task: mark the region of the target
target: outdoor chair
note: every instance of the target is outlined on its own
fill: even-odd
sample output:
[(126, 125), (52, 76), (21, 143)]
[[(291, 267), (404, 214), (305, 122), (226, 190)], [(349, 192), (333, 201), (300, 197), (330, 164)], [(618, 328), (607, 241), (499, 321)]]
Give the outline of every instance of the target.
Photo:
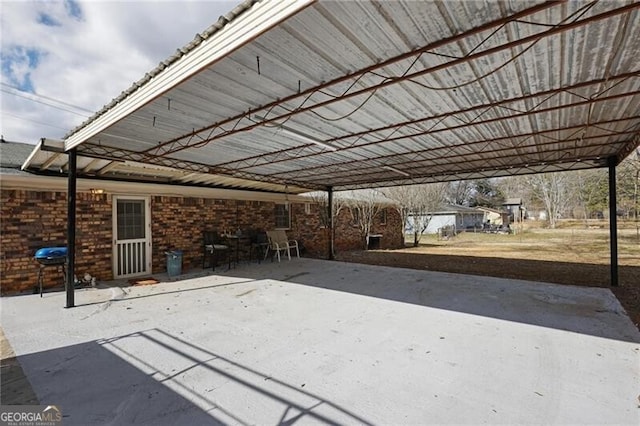
[(205, 267), (207, 258), (209, 261), (209, 265), (214, 271), (217, 264), (218, 259), (226, 257), (229, 270), (231, 267), (231, 251), (229, 246), (221, 236), (215, 231), (205, 231), (203, 234), (203, 270)]
[(295, 248), (298, 259), (300, 257), (299, 252), (299, 246), (297, 241), (288, 239), (285, 230), (276, 230), (274, 231), (268, 231), (266, 232), (269, 242), (268, 248), (265, 254), (265, 260), (270, 250), (273, 251), (277, 256), (279, 263), (281, 259), (281, 252), (282, 254), (286, 253), (290, 261), (291, 259), (291, 249)]
[(259, 264), (263, 258), (266, 258), (268, 250), (269, 244), (267, 235), (264, 231), (250, 230), (248, 232), (250, 240), (249, 257), (250, 263), (255, 253), (255, 256)]

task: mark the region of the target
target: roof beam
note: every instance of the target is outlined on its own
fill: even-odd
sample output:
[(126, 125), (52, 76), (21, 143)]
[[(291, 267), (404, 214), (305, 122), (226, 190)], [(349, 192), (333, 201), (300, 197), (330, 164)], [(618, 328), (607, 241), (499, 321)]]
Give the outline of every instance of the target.
[[(394, 162), (391, 164), (402, 164), (397, 162), (400, 158), (411, 156), (423, 159), (425, 154), (430, 154), (431, 158), (443, 158), (459, 149), (470, 148), (475, 148), (477, 154), (484, 154), (491, 145), (492, 145), (521, 138), (525, 138), (517, 144), (519, 148), (524, 149), (536, 146), (537, 147), (551, 146), (563, 142), (560, 140), (554, 140), (548, 143), (537, 143), (531, 146), (526, 146), (522, 143), (536, 136), (549, 137), (544, 135), (564, 131), (575, 131), (574, 134), (585, 129), (584, 124), (572, 126), (556, 128), (501, 137), (488, 140), (485, 139), (440, 146), (417, 150), (405, 153), (391, 154), (376, 158), (385, 163)], [(593, 128), (609, 124), (616, 124), (636, 120), (640, 120), (640, 116), (639, 116), (596, 122), (589, 125)], [(335, 163), (336, 169), (333, 173), (339, 172), (339, 167), (343, 167), (352, 163), (366, 164), (368, 161), (356, 160), (343, 163)], [(597, 137), (602, 137), (614, 135), (625, 135), (630, 133), (630, 131), (611, 132), (607, 135), (600, 135), (592, 137), (583, 137), (582, 140), (587, 140)], [(306, 171), (314, 170), (312, 168), (307, 168)], [(511, 147), (504, 149), (514, 149)]]
[(296, 186), (302, 189), (317, 190), (325, 190), (326, 186), (292, 179), (276, 178), (252, 173), (216, 168), (206, 164), (172, 158), (156, 156), (150, 156), (146, 154), (121, 148), (117, 148), (89, 143), (84, 143), (79, 149), (79, 154), (83, 156), (101, 158), (99, 159), (127, 160), (144, 163), (154, 164), (162, 166), (202, 173), (226, 176), (237, 179), (244, 179), (253, 181), (277, 184), (284, 186)]
[(89, 173), (93, 167), (94, 166), (101, 160), (97, 158), (93, 158), (82, 170), (82, 173), (85, 174)]
[(629, 144), (624, 147), (619, 151), (617, 159), (618, 163), (618, 164), (622, 161), (634, 150), (640, 146), (640, 133), (639, 133), (635, 135), (635, 136)]
[[(351, 79), (355, 76), (361, 76), (392, 63), (414, 56), (418, 56), (436, 47), (440, 47), (485, 30), (517, 20), (517, 14), (491, 22), (475, 29), (436, 42), (417, 50), (400, 55), (384, 62), (349, 75), (348, 78), (342, 77), (333, 81), (307, 90), (274, 102), (265, 106), (250, 110), (243, 114), (214, 124), (160, 144), (145, 151), (157, 155), (168, 155), (195, 146), (203, 146), (215, 140), (240, 132), (250, 130), (259, 126), (275, 123), (299, 114), (371, 92), (385, 87), (426, 75), (525, 44), (539, 41), (544, 38), (586, 25), (590, 23), (613, 17), (640, 8), (640, 3), (633, 3), (576, 21), (564, 24), (559, 24), (549, 29), (530, 36), (504, 43), (500, 45), (459, 58), (454, 58), (448, 62), (427, 68), (400, 77), (385, 79), (381, 83), (367, 87), (330, 99), (306, 106), (257, 122), (248, 119), (249, 124), (242, 126), (239, 122), (261, 111), (269, 111), (272, 107), (294, 99), (306, 99), (311, 94), (323, 88)], [(551, 2), (520, 12), (525, 16), (558, 4)], [(201, 132), (209, 132), (208, 136), (195, 141), (191, 140)], [(222, 126), (232, 123), (232, 129), (224, 130)]]
[[(545, 145), (556, 145), (556, 149), (552, 151), (539, 152), (511, 153), (513, 148), (502, 148), (485, 151), (483, 155), (496, 155), (488, 159), (486, 157), (478, 158), (478, 154), (461, 154), (455, 153), (434, 157), (389, 164), (410, 176), (419, 176), (423, 174), (420, 170), (427, 168), (433, 170), (465, 167), (462, 171), (478, 171), (489, 167), (490, 161), (501, 162), (501, 167), (507, 169), (517, 166), (522, 166), (530, 164), (540, 164), (555, 161), (555, 157), (564, 158), (567, 152), (572, 152), (576, 150), (576, 142), (581, 141), (596, 140), (608, 137), (604, 135), (585, 138), (571, 138), (560, 142), (556, 141), (540, 144), (534, 143), (521, 147), (525, 149), (535, 149)], [(329, 165), (326, 170), (319, 170), (320, 173), (301, 175), (300, 178), (313, 180), (322, 179), (339, 186), (341, 182), (354, 181), (353, 174)], [(597, 143), (583, 144), (579, 146), (585, 159), (602, 157), (593, 153), (595, 148), (609, 147), (614, 150), (619, 145), (627, 144), (627, 141), (611, 142), (605, 141)], [(357, 169), (359, 177), (379, 175), (384, 172), (385, 166), (373, 165), (362, 167)], [(628, 135), (634, 135), (638, 131), (629, 131)]]
[[(488, 124), (525, 117), (530, 115), (546, 113), (574, 107), (585, 106), (595, 103), (604, 102), (630, 96), (640, 95), (639, 91), (625, 93), (568, 104), (551, 107), (533, 111), (530, 111), (505, 117), (500, 117), (479, 121), (465, 123), (456, 126), (444, 127), (437, 129), (424, 131), (409, 135), (401, 135), (380, 140), (367, 142), (357, 145), (352, 145), (351, 147), (340, 149), (338, 153), (349, 149), (358, 149), (369, 146), (374, 146), (396, 141), (416, 138), (422, 136), (427, 136), (444, 132), (449, 132), (465, 128)], [(286, 173), (292, 173), (309, 171), (314, 168), (305, 167), (305, 168), (287, 171)], [(509, 135), (511, 139), (519, 135)], [(588, 126), (581, 125), (586, 129)], [(470, 143), (462, 144), (468, 146)], [(357, 161), (352, 159), (350, 162)], [(363, 157), (367, 160), (370, 158)], [(557, 130), (563, 130), (562, 128)]]
[[(477, 160), (479, 167), (471, 167), (461, 170), (459, 168), (445, 169), (429, 174), (433, 177), (439, 178), (451, 174), (458, 174), (477, 175), (474, 179), (487, 177), (493, 174), (494, 171), (506, 171), (506, 175), (521, 174), (513, 171), (525, 169), (530, 169), (537, 167), (540, 173), (546, 173), (550, 167), (568, 163), (574, 163), (579, 161), (571, 160), (568, 161), (561, 158), (555, 158), (551, 156), (555, 152), (550, 152), (548, 157), (534, 163), (522, 162), (516, 162), (508, 167), (504, 167), (504, 165), (486, 165), (482, 159)], [(351, 179), (346, 182), (342, 182), (328, 178), (328, 183), (338, 187), (345, 185), (369, 185), (372, 181), (372, 177), (358, 179)], [(375, 182), (380, 183), (384, 186), (388, 182), (397, 180), (397, 174), (382, 171), (376, 174)], [(586, 158), (583, 160), (593, 165), (589, 168), (604, 167), (603, 163), (606, 163), (606, 159), (599, 157)], [(412, 178), (405, 178), (405, 183), (412, 184)], [(385, 174), (388, 175), (393, 175), (393, 178), (385, 178), (381, 176)], [(509, 159), (512, 160), (517, 160), (517, 155)], [(423, 173), (418, 180), (425, 176)], [(373, 176), (372, 173), (367, 176)]]
[(59, 153), (54, 153), (42, 164), (41, 169), (43, 170), (47, 170), (58, 158), (61, 154)]
[[(527, 164), (548, 162), (546, 155), (556, 154), (564, 157), (567, 152), (575, 151), (577, 143), (592, 140), (596, 140), (609, 137), (609, 135), (599, 135), (585, 138), (572, 137), (562, 141), (555, 141), (544, 143), (535, 143), (519, 146), (523, 149), (536, 149), (546, 146), (556, 146), (556, 150), (542, 153), (528, 151), (523, 154), (519, 153), (508, 154), (514, 149), (509, 147), (505, 148), (489, 149), (482, 151), (483, 158), (477, 158), (479, 154), (472, 154), (473, 159), (466, 159), (469, 154), (450, 153), (445, 155), (393, 163), (388, 163), (388, 165), (401, 170), (411, 176), (421, 175), (415, 171), (426, 167), (433, 168), (445, 168), (451, 165), (480, 164), (477, 168), (481, 169), (492, 161), (507, 159), (505, 163), (506, 169), (516, 164)], [(300, 177), (307, 178), (332, 180), (353, 180), (353, 175), (348, 172), (346, 173), (337, 166), (328, 166), (326, 170), (321, 170), (321, 173), (303, 175)], [(584, 153), (583, 157), (587, 158), (592, 156), (591, 151), (595, 148), (610, 147), (614, 149), (619, 145), (624, 145), (628, 143), (628, 139), (614, 142), (607, 141), (578, 146)], [(379, 174), (385, 166), (375, 165), (366, 165), (358, 169), (358, 176)], [(636, 130), (624, 132), (624, 135), (633, 136), (639, 132)], [(492, 154), (496, 155), (489, 158), (485, 157)], [(488, 140), (487, 145), (492, 144)]]
[[(197, 91), (198, 83), (208, 87), (203, 99), (241, 83), (226, 59), (250, 68), (255, 54), (262, 48), (287, 65), (294, 78), (278, 80), (253, 76), (238, 102), (227, 104), (214, 100), (193, 106), (199, 118), (189, 121), (188, 108), (180, 111), (160, 109), (161, 105), (150, 98), (144, 109), (135, 109), (85, 141), (77, 150), (104, 159), (94, 169), (118, 158), (179, 169), (170, 177), (177, 181), (198, 182), (192, 176), (229, 185), (298, 186), (322, 189), (334, 184), (337, 190), (348, 186), (378, 186), (376, 180), (413, 182), (413, 176), (450, 176), (456, 163), (469, 176), (483, 176), (498, 167), (507, 168), (518, 162), (559, 161), (574, 168), (575, 155), (589, 160), (591, 167), (599, 167), (597, 156), (611, 155), (614, 149), (617, 158), (639, 140), (631, 125), (640, 125), (637, 108), (640, 101), (640, 70), (609, 78), (609, 74), (637, 69), (629, 55), (638, 47), (631, 34), (637, 31), (640, 2), (598, 3), (594, 1), (560, 7), (519, 20), (503, 4), (482, 22), (498, 16), (503, 22), (491, 28), (466, 30), (470, 24), (450, 25), (446, 33), (462, 32), (439, 42), (443, 50), (427, 46), (407, 53), (415, 45), (387, 39), (384, 25), (372, 32), (370, 38), (337, 25), (339, 9), (326, 8), (326, 20), (301, 39), (300, 50), (279, 51), (280, 37), (289, 40), (317, 9), (282, 24), (283, 31), (273, 31), (258, 40), (247, 40), (248, 46), (221, 56), (225, 63), (212, 62), (204, 67), (203, 80), (187, 77), (173, 85), (166, 83), (164, 91), (188, 107), (190, 96), (180, 97), (183, 92)], [(293, 117), (292, 127), (312, 133), (315, 124), (323, 142), (333, 143), (340, 151), (331, 154), (307, 142), (279, 141), (277, 134), (266, 134), (268, 123), (279, 123)], [(184, 58), (175, 60), (164, 70), (158, 68), (92, 118), (88, 125), (123, 102), (131, 107), (130, 98), (199, 49), (199, 40), (183, 50)], [(319, 43), (315, 29), (330, 30), (337, 40), (345, 40), (344, 61), (334, 61), (331, 45)], [(317, 53), (317, 66), (307, 73), (297, 60), (302, 52)], [(388, 45), (389, 64), (375, 64), (375, 46)], [(445, 21), (450, 12), (477, 13), (478, 6), (440, 10)], [(570, 40), (575, 37), (575, 50), (581, 52), (575, 61), (565, 62)], [(168, 124), (152, 130), (146, 119), (157, 113)], [(430, 41), (442, 37), (442, 28), (436, 26), (423, 34)], [(364, 18), (370, 9), (358, 6), (348, 10), (358, 18)], [(248, 109), (270, 101), (274, 105), (255, 108), (256, 113), (271, 111), (264, 120)], [(296, 92), (292, 84), (298, 76), (309, 93)], [(322, 120), (325, 113), (347, 119), (333, 124)], [(567, 82), (602, 76), (608, 77), (563, 87)], [(412, 176), (395, 176), (382, 168), (389, 166)], [(139, 139), (131, 145), (109, 138), (114, 137)], [(104, 139), (114, 147), (96, 147), (94, 141)], [(542, 11), (558, 4), (549, 2), (535, 6)], [(216, 84), (218, 72), (232, 84)], [(601, 32), (615, 25), (617, 30), (602, 37)], [(546, 89), (538, 94), (515, 95), (530, 92), (534, 88)], [(491, 84), (505, 84), (504, 90), (492, 90)], [(361, 101), (374, 97), (357, 114)], [(218, 140), (201, 153), (196, 148)], [(273, 82), (281, 82), (276, 90), (267, 90)], [(600, 48), (597, 55), (589, 55), (594, 45)], [(222, 117), (229, 125), (213, 124)], [(523, 71), (535, 58), (535, 67)], [(437, 90), (448, 91), (439, 100)], [(349, 42), (357, 43), (356, 50), (349, 48)], [(546, 170), (545, 165), (539, 164), (535, 170)], [(221, 154), (216, 147), (230, 150)], [(184, 126), (177, 121), (182, 117), (186, 122)]]
[[(256, 181), (280, 184), (284, 186), (296, 186), (303, 188), (324, 190), (325, 186), (309, 183), (308, 179), (321, 177), (326, 180), (342, 175), (343, 167), (355, 162), (312, 168), (304, 170), (289, 172), (295, 177), (285, 176), (279, 174), (267, 175), (257, 175), (240, 172), (229, 177), (249, 179)], [(428, 152), (435, 155), (439, 150), (452, 152), (456, 147), (463, 148), (472, 145), (484, 144), (485, 148), (492, 142), (496, 143), (520, 137), (528, 138), (537, 135), (566, 130), (582, 130), (583, 124), (570, 127), (557, 128), (526, 134), (505, 137), (489, 141), (483, 140), (458, 144), (453, 146), (445, 146), (412, 152), (411, 155), (418, 155)], [(139, 162), (142, 154), (132, 151), (89, 144), (83, 144), (81, 155), (86, 156), (96, 155), (98, 159), (117, 158)], [(215, 169), (207, 165), (164, 157), (156, 157), (149, 163), (169, 167), (178, 168), (184, 170), (191, 170), (197, 173), (204, 173), (225, 175), (224, 173), (214, 172)], [(631, 117), (622, 119), (611, 120), (592, 123), (593, 127), (639, 119), (640, 117)], [(409, 154), (403, 153), (380, 157), (384, 164), (388, 164), (389, 160), (395, 159), (394, 165), (401, 164), (397, 160)], [(322, 174), (307, 175), (309, 171), (324, 169)], [(542, 144), (545, 145), (558, 144), (558, 140)], [(380, 168), (379, 164), (369, 168)], [(602, 138), (608, 135), (596, 136)], [(359, 161), (359, 163), (366, 164), (366, 162)], [(343, 184), (336, 184), (337, 188)], [(346, 181), (352, 180), (347, 177)], [(585, 140), (591, 139), (588, 136)], [(528, 144), (525, 148), (531, 147)]]
[[(485, 113), (489, 110), (511, 103), (550, 96), (535, 106), (540, 107), (544, 101), (551, 99), (550, 95), (557, 94), (608, 82), (619, 82), (635, 77), (640, 77), (640, 70), (607, 78), (603, 78), (531, 94), (483, 104), (472, 107), (421, 118), (350, 134), (330, 139), (326, 142), (335, 142), (353, 138), (358, 139), (363, 136), (389, 130), (396, 131), (403, 127), (432, 121), (441, 120), (457, 115), (480, 111)], [(218, 166), (240, 169), (251, 168), (256, 166), (313, 157), (323, 154), (323, 151), (319, 151), (310, 144), (303, 145), (262, 155), (257, 155), (240, 160), (216, 164)], [(365, 145), (353, 145), (341, 148), (337, 151), (342, 151)], [(387, 141), (390, 139), (382, 139), (379, 141)]]
[[(201, 146), (217, 139), (287, 118), (299, 113), (331, 104), (351, 97), (360, 95), (390, 84), (396, 84), (404, 80), (431, 72), (438, 71), (440, 67), (429, 68), (402, 78), (392, 79), (384, 84), (365, 88), (342, 96), (338, 98), (322, 102), (284, 114), (265, 119), (258, 123), (250, 119), (248, 124), (244, 126), (239, 125), (242, 120), (261, 112), (268, 112), (275, 106), (298, 99), (305, 99), (319, 90), (351, 80), (359, 80), (362, 76), (396, 63), (425, 53), (476, 34), (502, 26), (509, 22), (515, 21), (563, 3), (563, 1), (548, 1), (509, 16), (501, 18), (453, 36), (434, 42), (415, 50), (401, 54), (384, 61), (358, 71), (337, 78), (331, 81), (288, 96), (259, 107), (251, 109), (242, 114), (226, 119), (162, 143), (145, 151), (157, 155), (165, 155), (177, 152), (193, 146)], [(484, 52), (458, 59), (465, 62), (473, 59), (478, 55), (484, 56)], [(210, 132), (206, 138), (193, 141), (193, 138), (203, 132)], [(226, 130), (222, 128), (227, 125), (232, 125), (232, 130)], [(443, 65), (452, 66), (456, 64), (455, 60)], [(499, 50), (510, 48), (514, 46), (509, 44)], [(210, 136), (215, 130), (220, 130), (216, 135)]]
[(605, 167), (600, 160), (587, 160), (580, 161), (570, 161), (559, 163), (550, 163), (543, 165), (533, 165), (513, 167), (508, 169), (496, 168), (487, 168), (486, 170), (473, 172), (463, 171), (426, 175), (416, 178), (404, 178), (388, 179), (381, 182), (373, 183), (369, 182), (347, 183), (336, 186), (336, 190), (340, 191), (378, 187), (386, 187), (404, 185), (408, 185), (443, 182), (448, 182), (460, 180), (472, 180), (477, 179), (543, 173), (558, 172), (570, 170), (581, 170), (599, 168)]
[(198, 176), (202, 176), (202, 174), (197, 172), (191, 172), (178, 177), (172, 179), (172, 181), (187, 182), (191, 180), (193, 180), (193, 178)]
[(104, 175), (110, 171), (111, 170), (118, 166), (120, 162), (116, 161), (111, 161), (106, 165), (96, 172), (97, 175), (100, 176)]
[(296, 1), (268, 2), (258, 2), (232, 21), (203, 41), (199, 45), (138, 88), (132, 88), (132, 93), (109, 109), (98, 113), (84, 125), (74, 131), (65, 139), (65, 150), (69, 150), (85, 142), (92, 137), (159, 97), (166, 92), (226, 56), (231, 52), (251, 41), (288, 18), (304, 9), (316, 0), (298, 0)]

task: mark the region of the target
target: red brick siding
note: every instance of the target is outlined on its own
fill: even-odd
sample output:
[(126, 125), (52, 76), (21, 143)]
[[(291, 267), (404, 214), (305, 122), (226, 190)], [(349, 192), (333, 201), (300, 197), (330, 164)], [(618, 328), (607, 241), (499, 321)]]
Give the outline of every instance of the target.
[[(2, 294), (30, 289), (36, 287), (39, 265), (33, 258), (36, 250), (43, 247), (66, 246), (67, 197), (65, 192), (26, 191), (20, 190), (2, 190), (0, 198), (2, 241), (0, 245), (1, 272), (0, 281), (0, 290)], [(111, 232), (112, 226), (111, 197), (106, 195), (96, 195), (80, 192), (77, 196), (76, 261), (76, 275), (80, 277), (87, 272), (101, 280), (112, 279), (111, 262)], [(45, 286), (59, 285), (63, 282), (60, 273), (49, 267), (44, 270)]]
[[(223, 231), (255, 229), (260, 230), (273, 229), (275, 224), (275, 202), (222, 200), (184, 197), (151, 196), (152, 260), (152, 273), (164, 272), (166, 268), (166, 251), (170, 249), (183, 249), (183, 270), (198, 268), (202, 266), (202, 233), (205, 229)], [(65, 192), (2, 190), (0, 198), (1, 216), (1, 232), (0, 257), (2, 264), (0, 279), (0, 292), (4, 294), (31, 290), (37, 285), (38, 264), (32, 257), (38, 248), (51, 246), (66, 245), (67, 197)], [(108, 194), (77, 193), (76, 274), (79, 278), (88, 273), (100, 280), (113, 280), (112, 259), (113, 198)], [(328, 230), (321, 225), (318, 204), (309, 204), (310, 213), (305, 213), (305, 204), (291, 204), (291, 227), (287, 235), (300, 241), (308, 256), (326, 258), (328, 253)], [(344, 210), (336, 222), (336, 251), (361, 249), (363, 245), (357, 228), (351, 225), (349, 212)], [(392, 209), (387, 209), (387, 224), (374, 223), (373, 233), (383, 234), (380, 248), (397, 248), (402, 246), (402, 236), (397, 213)], [(61, 276), (51, 268), (45, 268), (45, 286), (61, 285)]]
[(304, 248), (304, 254), (313, 257), (328, 258), (328, 241), (326, 237), (327, 232), (321, 223), (319, 212), (320, 206), (316, 204), (309, 204), (310, 214), (305, 213), (305, 204), (291, 204), (291, 230), (287, 232), (291, 237), (297, 240)]
[[(307, 254), (314, 257), (326, 258), (328, 254), (328, 230), (321, 224), (319, 212), (320, 206), (316, 204), (310, 204), (311, 215), (304, 215), (304, 204), (293, 204), (292, 228), (291, 232), (297, 239), (302, 240)], [(351, 215), (348, 209), (343, 209), (335, 220), (335, 233), (334, 248), (336, 252), (362, 249), (365, 243), (360, 234), (359, 228), (353, 225)], [(392, 208), (387, 208), (387, 217), (386, 224), (380, 223), (381, 216), (376, 216), (372, 229), (372, 233), (382, 235), (380, 249), (396, 249), (405, 246), (402, 233), (401, 219), (397, 211)]]
[[(334, 246), (336, 251), (358, 250), (363, 249), (365, 245), (365, 241), (358, 227), (352, 223), (352, 217), (350, 212), (347, 208), (343, 208), (340, 212), (335, 224), (335, 237)], [(382, 235), (380, 242), (380, 249), (396, 249), (404, 246), (400, 216), (396, 210), (390, 207), (386, 209), (386, 223), (381, 223), (382, 215), (380, 214), (376, 215), (372, 226), (371, 233)]]
[(164, 272), (166, 265), (166, 257), (165, 252), (169, 249), (181, 249), (183, 253), (183, 269), (202, 267), (202, 257), (203, 231), (208, 230), (215, 230), (219, 232), (254, 229), (261, 230), (272, 229), (275, 218), (274, 203), (268, 202), (169, 197), (156, 196), (152, 197), (151, 214), (153, 244), (153, 272)]

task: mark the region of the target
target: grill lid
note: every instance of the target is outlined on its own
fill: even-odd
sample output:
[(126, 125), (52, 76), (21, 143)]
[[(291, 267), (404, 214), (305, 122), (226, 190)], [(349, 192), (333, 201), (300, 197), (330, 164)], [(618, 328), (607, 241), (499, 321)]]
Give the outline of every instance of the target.
[(34, 257), (38, 260), (48, 260), (65, 259), (67, 256), (67, 247), (48, 247), (42, 248), (37, 250)]

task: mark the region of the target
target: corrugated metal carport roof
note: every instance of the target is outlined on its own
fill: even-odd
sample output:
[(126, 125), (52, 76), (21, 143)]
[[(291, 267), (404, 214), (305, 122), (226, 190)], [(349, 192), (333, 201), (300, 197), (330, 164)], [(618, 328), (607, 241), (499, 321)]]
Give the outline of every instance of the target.
[[(192, 186), (211, 188), (233, 188), (264, 192), (295, 194), (307, 192), (304, 188), (293, 186), (284, 187), (267, 182), (256, 181), (200, 171), (193, 171), (180, 168), (180, 164), (175, 164), (171, 167), (156, 164), (128, 160), (87, 156), (80, 154), (77, 159), (77, 175), (86, 178), (110, 179), (123, 181)], [(66, 175), (69, 167), (68, 157), (64, 152), (64, 143), (60, 141), (44, 139), (35, 147), (30, 145), (32, 151), (21, 166), (23, 170), (41, 173), (48, 175)]]
[(241, 188), (244, 179), (266, 184), (272, 190), (350, 189), (600, 167), (612, 156), (619, 162), (640, 143), (640, 13), (640, 3), (615, 1), (583, 2), (487, 1), (483, 2), (363, 1), (265, 1), (243, 3), (64, 138), (66, 150), (76, 147), (80, 155), (145, 163), (234, 178)]

